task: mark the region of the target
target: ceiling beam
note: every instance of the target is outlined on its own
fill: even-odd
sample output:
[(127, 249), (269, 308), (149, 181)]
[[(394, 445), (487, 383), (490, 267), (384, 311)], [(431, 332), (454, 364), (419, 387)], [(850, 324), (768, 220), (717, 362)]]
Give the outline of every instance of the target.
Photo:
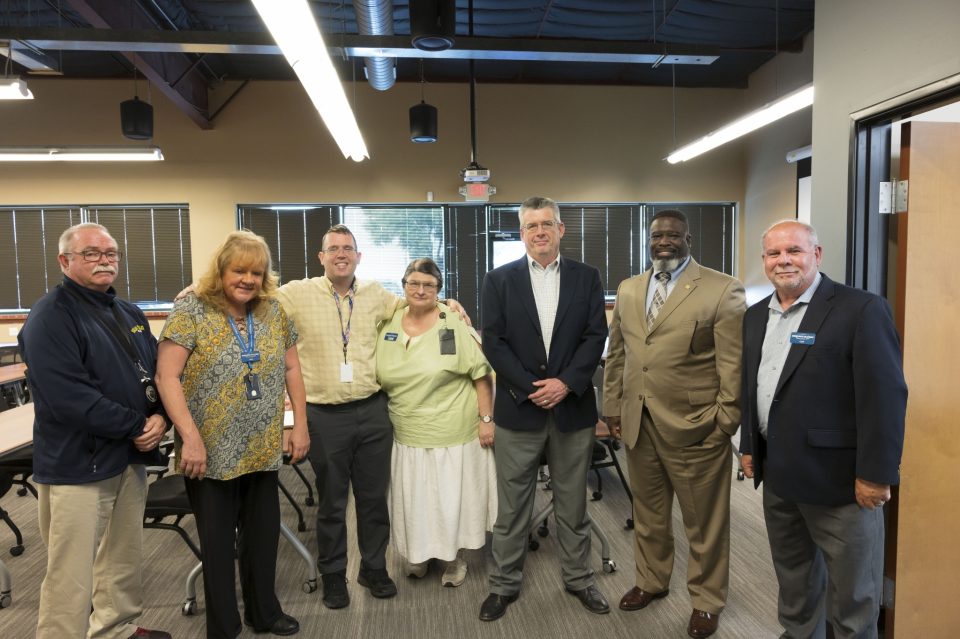
[[(525, 61), (664, 64), (712, 64), (724, 50), (715, 47), (622, 41), (498, 38), (458, 36), (455, 48), (437, 52), (426, 52), (412, 47), (408, 36), (365, 36), (349, 34), (327, 35), (327, 44), (332, 56), (365, 57), (370, 56), (435, 59), (516, 60)], [(28, 42), (37, 48), (85, 51), (127, 51), (141, 53), (254, 54), (277, 55), (281, 53), (269, 34), (262, 32), (163, 31), (152, 29), (103, 29), (0, 27), (0, 37), (9, 37)]]
[[(209, 119), (208, 100), (208, 87), (203, 77), (191, 71), (194, 64), (182, 51), (155, 51), (128, 47), (111, 49), (122, 54), (170, 100), (202, 129), (211, 129), (213, 125)], [(116, 28), (122, 25), (136, 27), (136, 31), (144, 31), (156, 33), (169, 33), (175, 37), (177, 32), (157, 31), (151, 21), (141, 12), (133, 10), (133, 4), (114, 0), (66, 0), (68, 4), (96, 29), (66, 29), (70, 31), (78, 31), (92, 33), (116, 33)], [(33, 45), (45, 49), (67, 49), (67, 47)]]

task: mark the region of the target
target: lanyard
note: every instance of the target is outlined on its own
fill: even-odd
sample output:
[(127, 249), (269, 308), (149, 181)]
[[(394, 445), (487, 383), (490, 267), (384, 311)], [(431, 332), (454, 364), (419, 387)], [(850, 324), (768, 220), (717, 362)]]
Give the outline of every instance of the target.
[[(336, 289), (333, 289), (333, 295), (336, 302), (341, 329), (343, 349), (344, 363), (347, 364), (347, 353), (350, 336), (351, 324), (354, 305), (353, 300), (353, 295), (349, 293), (346, 297), (349, 307), (349, 315), (347, 321), (346, 327), (344, 328), (341, 302), (341, 298)], [(349, 291), (355, 295), (355, 280), (351, 284)]]
[(116, 323), (111, 325), (105, 321), (96, 309), (96, 305), (85, 297), (70, 289), (68, 285), (62, 285), (63, 290), (85, 305), (92, 308), (91, 317), (109, 333), (113, 336), (135, 365), (143, 378), (149, 376), (129, 336), (123, 329), (123, 323), (115, 303), (109, 305)]
[(259, 353), (256, 352), (255, 347), (254, 324), (253, 325), (252, 311), (248, 309), (246, 318), (247, 338), (247, 344), (244, 343), (233, 317), (228, 315), (228, 321), (238, 344), (241, 350), (241, 361), (247, 364), (248, 368), (251, 372), (253, 368), (252, 363), (259, 360)]

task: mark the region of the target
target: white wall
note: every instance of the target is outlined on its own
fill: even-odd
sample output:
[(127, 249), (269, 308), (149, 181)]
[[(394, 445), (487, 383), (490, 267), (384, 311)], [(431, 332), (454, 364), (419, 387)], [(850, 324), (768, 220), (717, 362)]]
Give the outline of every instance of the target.
[(848, 209), (848, 183), (853, 113), (960, 72), (960, 3), (956, 0), (827, 0), (816, 3), (814, 68), (815, 102), (813, 109), (812, 222), (818, 229), (824, 248), (823, 270), (836, 279), (843, 280), (845, 273), (846, 232)]

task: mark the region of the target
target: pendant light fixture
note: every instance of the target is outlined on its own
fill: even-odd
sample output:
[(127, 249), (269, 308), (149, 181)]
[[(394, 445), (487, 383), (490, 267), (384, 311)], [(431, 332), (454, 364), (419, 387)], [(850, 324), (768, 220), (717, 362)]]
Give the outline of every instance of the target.
[(423, 58), (419, 62), (421, 97), (421, 102), (409, 109), (410, 140), (415, 143), (435, 143), (438, 138), (438, 112), (437, 108), (425, 102), (424, 93), (425, 83)]
[(139, 99), (137, 89), (137, 70), (134, 66), (134, 98), (121, 103), (120, 108), (122, 134), (129, 139), (140, 140), (150, 140), (153, 136), (153, 106)]

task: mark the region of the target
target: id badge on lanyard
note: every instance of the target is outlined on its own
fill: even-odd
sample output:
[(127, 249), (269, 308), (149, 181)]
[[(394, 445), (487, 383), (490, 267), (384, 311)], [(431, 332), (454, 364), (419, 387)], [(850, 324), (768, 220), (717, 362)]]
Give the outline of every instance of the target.
[(259, 400), (262, 396), (258, 373), (253, 372), (253, 364), (260, 361), (260, 352), (256, 350), (253, 318), (252, 313), (248, 308), (246, 320), (247, 342), (244, 342), (232, 317), (227, 318), (241, 351), (240, 361), (248, 366), (248, 372), (243, 378), (247, 400)]

